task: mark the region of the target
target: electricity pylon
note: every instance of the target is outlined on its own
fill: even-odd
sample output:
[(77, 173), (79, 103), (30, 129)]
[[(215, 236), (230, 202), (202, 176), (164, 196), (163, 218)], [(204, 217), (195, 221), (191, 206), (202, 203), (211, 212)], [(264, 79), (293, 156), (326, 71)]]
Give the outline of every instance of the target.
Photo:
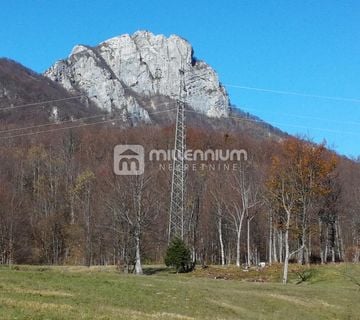
[[(173, 155), (172, 181), (171, 188), (171, 199), (169, 221), (169, 241), (176, 237), (183, 239), (184, 237), (184, 220), (185, 186), (185, 158), (184, 158), (186, 147), (185, 109), (185, 103), (183, 99), (183, 89), (185, 92), (185, 87), (182, 79), (180, 86), (180, 99), (177, 103), (176, 132), (175, 130), (175, 143)], [(183, 71), (180, 69), (181, 75), (183, 79)]]

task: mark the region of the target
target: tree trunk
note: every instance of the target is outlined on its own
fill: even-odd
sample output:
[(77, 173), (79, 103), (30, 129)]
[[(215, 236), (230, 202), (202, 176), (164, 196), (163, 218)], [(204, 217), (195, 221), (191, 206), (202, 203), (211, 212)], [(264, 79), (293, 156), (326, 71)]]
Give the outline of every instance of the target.
[(250, 221), (253, 219), (248, 217), (250, 216), (247, 216), (247, 266), (250, 267), (251, 265), (251, 261), (250, 238)]
[(304, 208), (303, 210), (301, 220), (301, 240), (300, 247), (302, 248), (299, 252), (298, 259), (298, 263), (301, 264), (305, 264), (307, 259), (306, 258), (306, 252), (304, 252), (308, 250), (305, 250), (306, 244), (306, 233), (307, 229), (306, 222), (306, 212)]
[(236, 266), (240, 267), (240, 253), (241, 237), (241, 224), (237, 231), (237, 235), (236, 250)]
[(273, 250), (274, 262), (278, 263), (277, 248), (277, 233), (278, 233), (275, 227), (274, 226), (273, 233)]
[(287, 213), (287, 219), (285, 233), (285, 255), (284, 260), (283, 279), (283, 284), (286, 284), (288, 280), (288, 273), (289, 255), (289, 233), (290, 219), (290, 215), (291, 214)]
[(220, 246), (221, 264), (222, 265), (224, 266), (225, 264), (225, 259), (224, 246), (222, 234), (222, 219), (220, 216), (218, 219), (218, 230)]
[(322, 222), (320, 217), (318, 221), (319, 227), (319, 255), (320, 253), (321, 264), (323, 264), (325, 263), (324, 254), (324, 239), (322, 223)]
[(331, 243), (331, 262), (334, 263), (335, 263), (336, 259), (336, 251), (335, 253), (336, 247), (336, 234), (335, 223), (336, 222), (332, 221), (330, 227), (331, 237), (330, 235)]
[(89, 268), (92, 264), (92, 251), (91, 222), (91, 206), (90, 202), (91, 196), (90, 187), (87, 191), (86, 196), (87, 197), (86, 202), (85, 216), (86, 232), (86, 264)]
[(139, 233), (137, 230), (135, 237), (135, 245), (136, 249), (135, 258), (135, 273), (138, 275), (144, 274), (143, 273), (141, 262), (140, 245), (140, 238)]
[(240, 260), (241, 242), (241, 233), (243, 220), (244, 216), (244, 212), (242, 212), (240, 216), (239, 224), (237, 225), (235, 224), (237, 228), (237, 235), (236, 252), (236, 264), (239, 268), (241, 264)]
[(309, 232), (308, 237), (308, 257), (307, 259), (309, 260), (307, 262), (309, 265), (310, 261), (312, 254), (312, 245), (311, 232)]
[(227, 259), (227, 264), (230, 265), (231, 265), (232, 257), (231, 243), (229, 240), (228, 244), (228, 248), (227, 250), (228, 254), (227, 252), (228, 256)]
[(344, 261), (344, 246), (343, 244), (342, 233), (339, 221), (336, 221), (337, 231), (338, 242), (339, 258), (342, 261)]
[(270, 266), (272, 263), (272, 241), (273, 233), (272, 235), (273, 228), (272, 223), (273, 225), (272, 217), (272, 213), (270, 210), (269, 219), (269, 246), (268, 261)]
[(328, 237), (328, 226), (326, 226), (325, 240), (325, 244), (324, 259), (324, 263), (327, 263), (328, 253), (329, 242)]
[(282, 263), (283, 261), (283, 244), (284, 246), (283, 241), (283, 231), (281, 230), (280, 229), (278, 233), (279, 239), (278, 238), (279, 246), (279, 262)]

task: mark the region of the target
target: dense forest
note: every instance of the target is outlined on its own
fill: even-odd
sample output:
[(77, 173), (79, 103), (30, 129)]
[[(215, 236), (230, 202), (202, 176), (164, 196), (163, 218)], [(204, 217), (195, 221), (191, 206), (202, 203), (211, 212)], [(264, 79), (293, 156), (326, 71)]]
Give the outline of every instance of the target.
[[(116, 176), (113, 172), (113, 147), (118, 144), (142, 144), (147, 152), (153, 149), (173, 149), (174, 126), (141, 125), (131, 128), (117, 128), (97, 125), (84, 128), (69, 129), (50, 134), (34, 135), (1, 140), (0, 164), (0, 263), (105, 265), (110, 264), (132, 266), (138, 256), (142, 263), (162, 263), (168, 243), (168, 223), (170, 196), (171, 170), (160, 163), (147, 161), (144, 176)], [(245, 149), (249, 157), (233, 166), (217, 167), (206, 162), (203, 170), (188, 168), (186, 182), (186, 204), (184, 222), (185, 229), (184, 238), (198, 264), (217, 264), (256, 265), (261, 262), (300, 263), (324, 263), (342, 261), (360, 262), (360, 166), (358, 162), (341, 157), (328, 150), (325, 145), (318, 145), (301, 138), (256, 139), (241, 131), (205, 128), (200, 126), (189, 126), (187, 134), (187, 148), (192, 149)]]

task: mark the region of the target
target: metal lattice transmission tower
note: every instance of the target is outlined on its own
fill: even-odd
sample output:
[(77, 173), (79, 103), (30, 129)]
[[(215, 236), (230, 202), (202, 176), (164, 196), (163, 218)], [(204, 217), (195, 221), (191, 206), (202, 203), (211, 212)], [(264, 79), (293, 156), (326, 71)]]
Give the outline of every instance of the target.
[[(182, 93), (185, 88), (183, 81), (182, 80), (180, 91), (180, 99), (177, 103), (176, 131), (175, 134), (175, 143), (173, 157), (172, 179), (171, 190), (171, 198), (169, 222), (169, 241), (176, 237), (183, 239), (184, 235), (185, 207), (184, 209), (185, 199), (185, 189), (186, 185), (185, 182), (186, 178), (185, 173), (185, 159), (184, 157), (186, 149), (186, 138), (185, 115), (185, 104)], [(179, 72), (183, 74), (182, 71)]]

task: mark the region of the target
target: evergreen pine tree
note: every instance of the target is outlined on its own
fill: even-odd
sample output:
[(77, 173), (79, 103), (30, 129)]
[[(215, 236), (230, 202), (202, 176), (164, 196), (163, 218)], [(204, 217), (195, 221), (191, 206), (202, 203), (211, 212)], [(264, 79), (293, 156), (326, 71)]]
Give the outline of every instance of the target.
[(184, 241), (179, 238), (174, 238), (169, 245), (168, 249), (167, 250), (165, 258), (165, 262), (166, 266), (168, 266), (175, 267), (176, 271), (180, 273), (185, 272), (191, 271), (192, 267), (191, 260), (191, 254), (189, 249), (184, 242)]

